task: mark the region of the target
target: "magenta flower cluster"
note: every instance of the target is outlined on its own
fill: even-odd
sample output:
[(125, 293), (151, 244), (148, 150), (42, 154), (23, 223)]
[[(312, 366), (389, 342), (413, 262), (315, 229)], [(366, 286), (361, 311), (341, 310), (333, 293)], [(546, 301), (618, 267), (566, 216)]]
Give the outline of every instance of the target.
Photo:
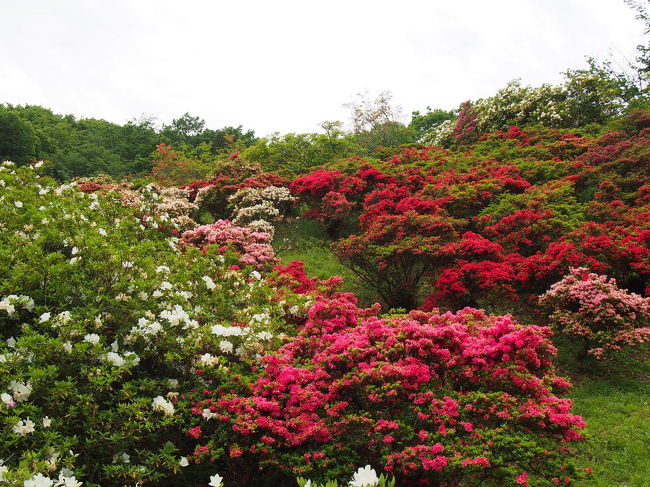
[(202, 225), (183, 233), (181, 239), (181, 247), (192, 246), (204, 249), (209, 245), (216, 245), (223, 253), (229, 248), (238, 254), (240, 262), (245, 265), (251, 265), (257, 268), (263, 268), (265, 264), (278, 262), (271, 244), (271, 235), (264, 232), (255, 232), (249, 228), (232, 225), (228, 220), (219, 220), (210, 225)]

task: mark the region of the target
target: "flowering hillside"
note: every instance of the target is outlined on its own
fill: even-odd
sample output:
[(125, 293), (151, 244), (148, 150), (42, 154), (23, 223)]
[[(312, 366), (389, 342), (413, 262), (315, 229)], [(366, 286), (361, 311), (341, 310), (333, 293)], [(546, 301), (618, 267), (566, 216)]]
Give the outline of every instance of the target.
[(307, 209), (303, 216), (321, 221), (340, 259), (376, 292), (389, 307), (433, 309), (441, 306), (452, 310), (467, 306), (537, 313), (536, 298), (569, 272), (569, 268), (581, 266), (611, 277), (628, 290), (641, 295), (650, 294), (650, 209), (648, 195), (650, 184), (649, 156), (650, 138), (647, 112), (633, 113), (621, 123), (625, 131), (610, 131), (599, 137), (590, 137), (544, 128), (526, 132), (516, 127), (482, 136), (475, 144), (455, 150), (415, 145), (377, 162), (354, 158), (321, 168), (294, 180), (289, 187)]
[(379, 307), (359, 308), (353, 295), (338, 292), (339, 278), (322, 281), (306, 276), (300, 263), (275, 267), (269, 235), (225, 221), (203, 226), (193, 223), (189, 196), (150, 185), (140, 189), (89, 181), (62, 185), (38, 174), (44, 167), (3, 164), (1, 168), (0, 306), (1, 478), (6, 485), (43, 486), (102, 485), (294, 485), (297, 476), (345, 481), (364, 464), (390, 475), (400, 484), (416, 482), (423, 485), (526, 484), (561, 476), (570, 482), (576, 473), (570, 463), (570, 444), (582, 439), (583, 419), (572, 413), (565, 380), (557, 376), (552, 361), (555, 352), (547, 328), (520, 324), (509, 316), (492, 316), (470, 307), (456, 313), (418, 312), (381, 316)]

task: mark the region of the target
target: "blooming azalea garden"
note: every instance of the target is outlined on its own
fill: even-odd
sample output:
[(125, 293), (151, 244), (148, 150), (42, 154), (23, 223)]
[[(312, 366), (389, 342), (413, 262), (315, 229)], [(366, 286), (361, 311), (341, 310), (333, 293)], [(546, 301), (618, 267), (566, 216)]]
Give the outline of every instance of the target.
[[(0, 484), (31, 487), (149, 485), (164, 486), (333, 485), (512, 486), (591, 485), (593, 465), (579, 455), (588, 438), (589, 423), (574, 410), (570, 381), (558, 367), (558, 348), (585, 372), (605, 371), (619, 360), (646, 361), (650, 334), (650, 115), (637, 111), (620, 122), (620, 129), (593, 136), (550, 129), (493, 131), (450, 149), (415, 144), (371, 157), (347, 157), (289, 179), (265, 171), (234, 153), (210, 179), (141, 185), (98, 178), (61, 183), (45, 175), (49, 164), (16, 165), (5, 161), (0, 168)], [(316, 231), (376, 302), (360, 303), (339, 276), (311, 277), (302, 262), (283, 260), (308, 220), (316, 221)], [(459, 117), (458, 138), (469, 133)], [(171, 150), (160, 146), (159, 153), (168, 158)]]

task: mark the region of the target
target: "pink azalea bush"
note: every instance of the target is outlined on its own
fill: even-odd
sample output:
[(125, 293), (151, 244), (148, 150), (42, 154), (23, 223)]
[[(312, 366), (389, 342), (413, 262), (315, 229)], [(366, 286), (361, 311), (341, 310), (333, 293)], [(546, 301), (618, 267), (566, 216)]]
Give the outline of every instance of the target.
[(182, 234), (180, 243), (181, 247), (191, 246), (205, 249), (206, 246), (216, 244), (224, 253), (229, 245), (240, 257), (240, 262), (245, 265), (251, 265), (257, 268), (263, 268), (265, 264), (278, 262), (271, 244), (271, 235), (264, 232), (256, 232), (246, 227), (239, 227), (232, 224), (227, 220), (219, 220), (210, 225), (202, 225), (192, 230), (188, 230)]
[[(581, 439), (582, 417), (571, 414), (571, 400), (559, 396), (570, 384), (556, 375), (551, 361), (555, 354), (548, 327), (522, 326), (509, 316), (489, 316), (480, 310), (466, 308), (454, 314), (416, 312), (379, 318), (376, 308), (360, 309), (352, 295), (341, 294), (332, 299), (320, 298), (310, 309), (303, 330), (276, 353), (262, 358), (264, 368), (243, 394), (213, 395), (209, 400), (199, 394), (193, 406), (198, 417), (208, 406), (220, 421), (229, 423), (239, 436), (229, 453), (239, 461), (231, 466), (247, 473), (261, 469), (320, 480), (337, 477), (342, 480), (357, 465), (376, 465), (396, 477), (399, 485), (424, 485), (447, 486), (476, 485), (484, 481), (513, 485), (520, 476), (547, 478), (574, 471), (562, 463), (571, 442)], [(201, 426), (207, 447), (214, 422), (201, 421)], [(199, 445), (196, 460), (201, 460)]]
[(583, 357), (587, 354), (602, 359), (625, 348), (638, 346), (650, 340), (650, 298), (646, 298), (619, 288), (615, 280), (590, 272), (585, 267), (571, 268), (569, 275), (551, 286), (550, 290), (540, 297), (540, 302), (552, 311), (550, 318), (553, 326), (557, 333), (581, 340), (583, 347), (580, 352)]

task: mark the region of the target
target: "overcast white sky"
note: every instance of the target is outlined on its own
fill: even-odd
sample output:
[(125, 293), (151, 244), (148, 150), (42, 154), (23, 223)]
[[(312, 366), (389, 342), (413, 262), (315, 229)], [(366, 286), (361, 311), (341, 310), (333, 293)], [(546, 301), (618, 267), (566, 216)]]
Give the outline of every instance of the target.
[(323, 120), (349, 120), (348, 110), (342, 107), (356, 93), (367, 89), (371, 95), (387, 89), (406, 114), (429, 107), (453, 108), (465, 100), (489, 96), (512, 79), (521, 77), (523, 84), (557, 83), (565, 69), (583, 67), (586, 55), (604, 59), (610, 51), (633, 59), (636, 45), (642, 41), (643, 26), (623, 0), (310, 0), (57, 0), (0, 0), (0, 103), (44, 105), (59, 113), (71, 113), (79, 117), (96, 117), (120, 123), (146, 114), (165, 124), (186, 112), (203, 117), (210, 129), (239, 124), (261, 136), (273, 132), (314, 132)]

